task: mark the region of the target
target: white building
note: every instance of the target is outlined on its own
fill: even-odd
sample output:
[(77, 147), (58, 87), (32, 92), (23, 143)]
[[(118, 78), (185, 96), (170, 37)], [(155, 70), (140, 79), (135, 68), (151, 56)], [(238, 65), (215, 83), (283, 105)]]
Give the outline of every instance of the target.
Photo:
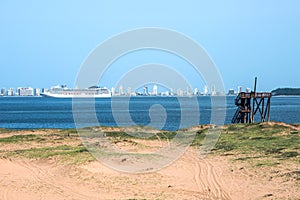
[(42, 88), (42, 93), (45, 93), (49, 90), (47, 88)]
[(113, 86), (111, 89), (111, 95), (114, 96), (115, 94), (115, 88)]
[(122, 96), (124, 94), (123, 90), (123, 86), (121, 84), (119, 87), (118, 95)]
[(197, 88), (194, 88), (193, 95), (196, 95), (194, 96), (198, 95), (199, 92)]
[(235, 93), (234, 89), (229, 89), (228, 94), (229, 95), (235, 95)]
[(158, 86), (156, 84), (153, 86), (152, 95), (157, 96), (158, 94)]
[(183, 94), (184, 94), (182, 89), (180, 88), (178, 89), (177, 90), (177, 96), (183, 96)]
[(128, 87), (127, 89), (126, 96), (131, 96), (132, 91), (131, 87)]
[(212, 85), (211, 88), (211, 95), (214, 96), (217, 94), (216, 91), (215, 85)]
[(191, 96), (191, 90), (189, 86), (187, 86), (186, 89), (186, 94), (187, 96)]
[(144, 86), (143, 91), (143, 95), (148, 96), (149, 94), (148, 90), (148, 86)]
[(242, 86), (238, 86), (238, 93), (241, 93), (242, 91)]
[(34, 91), (34, 96), (40, 96), (41, 92), (42, 91), (38, 88), (35, 88)]
[(34, 92), (33, 88), (29, 87), (26, 88), (20, 87), (21, 88), (17, 88), (18, 95), (21, 96), (33, 96)]
[(205, 96), (208, 95), (208, 86), (206, 84), (204, 87), (204, 91), (203, 95)]
[(170, 95), (173, 96), (174, 94), (173, 90), (174, 89), (170, 88)]
[(7, 89), (3, 88), (1, 90), (1, 96), (5, 96), (6, 94), (6, 90)]
[(7, 96), (14, 96), (15, 95), (15, 91), (14, 88), (9, 88), (7, 91)]

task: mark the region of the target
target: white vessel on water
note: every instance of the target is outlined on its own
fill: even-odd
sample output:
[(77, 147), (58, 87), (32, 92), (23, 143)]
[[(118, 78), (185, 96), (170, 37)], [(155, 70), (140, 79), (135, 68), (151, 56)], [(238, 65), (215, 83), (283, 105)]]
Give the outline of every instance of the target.
[(105, 87), (102, 87), (94, 86), (84, 89), (72, 89), (68, 88), (64, 85), (60, 86), (57, 86), (53, 87), (50, 89), (41, 93), (41, 95), (46, 97), (63, 98), (104, 98), (111, 97), (111, 93), (109, 89)]

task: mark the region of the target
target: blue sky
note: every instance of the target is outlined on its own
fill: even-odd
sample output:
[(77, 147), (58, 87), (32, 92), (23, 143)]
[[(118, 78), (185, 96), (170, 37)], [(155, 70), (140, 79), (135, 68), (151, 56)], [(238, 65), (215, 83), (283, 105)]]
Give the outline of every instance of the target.
[[(21, 86), (42, 87), (48, 87), (59, 84), (66, 84), (73, 87), (79, 68), (91, 51), (102, 42), (114, 35), (128, 30), (145, 27), (160, 27), (174, 30), (186, 35), (194, 40), (205, 49), (217, 66), (223, 79), (226, 90), (240, 85), (244, 87), (252, 87), (255, 75), (259, 80), (258, 90), (270, 90), (280, 87), (300, 87), (299, 69), (300, 65), (300, 1), (294, 0), (281, 1), (277, 0), (227, 1), (191, 1), (187, 0), (178, 2), (166, 0), (138, 1), (129, 0), (125, 1), (35, 1), (2, 1), (0, 3), (0, 64), (1, 72), (0, 87), (17, 87)], [(191, 79), (192, 86), (202, 88), (203, 82), (187, 72), (186, 77)], [(103, 84), (109, 87), (113, 86), (110, 75), (120, 72), (117, 67), (108, 74)], [(130, 61), (134, 62), (139, 59), (139, 63), (150, 62), (147, 58), (138, 56)], [(158, 58), (154, 57), (153, 62), (159, 62), (162, 56)], [(171, 61), (169, 65), (175, 64)]]

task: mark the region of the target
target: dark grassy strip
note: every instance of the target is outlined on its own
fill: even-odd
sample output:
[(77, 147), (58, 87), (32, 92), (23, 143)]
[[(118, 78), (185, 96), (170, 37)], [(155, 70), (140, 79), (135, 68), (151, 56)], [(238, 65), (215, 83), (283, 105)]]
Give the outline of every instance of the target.
[(42, 138), (38, 135), (31, 134), (27, 134), (25, 135), (14, 135), (9, 137), (1, 138), (0, 139), (0, 143), (16, 143), (25, 142), (36, 141), (38, 142), (44, 140), (43, 138)]
[(33, 148), (21, 150), (17, 150), (13, 152), (13, 154), (18, 155), (25, 155), (26, 157), (33, 158), (46, 158), (58, 155), (74, 155), (78, 153), (87, 152), (87, 150), (85, 147), (81, 146), (75, 146), (63, 145), (61, 146), (51, 147), (37, 148)]

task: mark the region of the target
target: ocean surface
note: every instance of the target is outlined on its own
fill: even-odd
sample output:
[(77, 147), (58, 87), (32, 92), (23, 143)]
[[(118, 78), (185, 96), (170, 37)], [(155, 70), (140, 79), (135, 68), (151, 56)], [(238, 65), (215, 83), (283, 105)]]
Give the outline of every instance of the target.
[[(138, 97), (124, 98), (126, 97), (96, 99), (91, 110), (90, 101), (82, 100), (74, 110), (72, 99), (63, 99), (39, 97), (0, 97), (0, 128), (19, 129), (57, 128), (71, 128), (100, 125), (107, 126), (149, 125), (158, 129), (173, 130), (199, 124), (207, 124), (211, 123), (211, 113), (212, 109), (211, 102), (211, 98), (207, 96), (201, 96), (196, 98), (156, 97)], [(271, 121), (275, 121), (289, 123), (300, 123), (300, 97), (273, 97), (271, 100)], [(227, 124), (231, 123), (231, 119), (236, 109), (234, 102), (235, 96), (228, 96), (226, 99), (226, 105), (218, 105), (214, 107), (215, 110), (226, 113), (224, 123)], [(91, 121), (89, 116), (96, 116), (97, 123)], [(74, 120), (73, 113), (77, 120)], [(89, 104), (89, 106), (84, 105)]]

